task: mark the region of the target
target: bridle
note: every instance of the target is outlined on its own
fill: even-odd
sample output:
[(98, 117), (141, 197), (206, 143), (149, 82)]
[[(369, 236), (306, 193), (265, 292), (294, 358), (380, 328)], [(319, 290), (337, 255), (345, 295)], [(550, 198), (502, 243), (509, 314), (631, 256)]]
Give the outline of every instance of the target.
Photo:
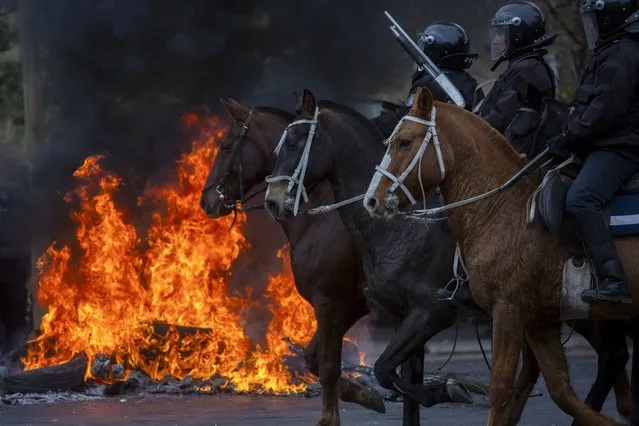
[[(202, 188), (202, 193), (214, 187), (220, 201), (225, 208), (233, 210), (234, 217), (229, 229), (230, 231), (236, 222), (238, 212), (246, 212), (263, 208), (262, 204), (244, 209), (242, 205), (258, 195), (266, 191), (266, 188), (261, 189), (245, 198), (244, 193), (243, 162), (242, 152), (244, 143), (249, 126), (252, 117), (253, 111), (249, 110), (248, 116), (245, 121), (237, 119), (233, 120), (233, 125), (238, 124), (242, 127), (240, 131), (233, 141), (231, 154), (227, 164), (227, 168), (220, 179), (214, 182), (208, 183)], [(228, 177), (232, 174), (232, 168), (236, 161), (239, 161), (238, 168), (238, 178), (240, 197), (238, 200), (233, 200), (228, 194), (229, 187), (227, 181)]]
[(285, 141), (290, 128), (302, 124), (309, 124), (310, 128), (302, 155), (296, 168), (291, 176), (286, 175), (268, 176), (265, 178), (265, 182), (268, 183), (283, 181), (288, 181), (286, 192), (290, 195), (295, 185), (297, 185), (297, 189), (293, 209), (293, 215), (297, 216), (299, 210), (300, 200), (303, 196), (304, 202), (308, 202), (308, 195), (303, 182), (308, 164), (311, 146), (317, 127), (320, 110), (316, 106), (314, 115), (312, 119), (301, 119), (290, 123), (284, 131), (274, 152), (277, 157)]
[[(404, 116), (400, 121), (389, 138), (388, 143), (389, 147), (380, 165), (376, 166), (376, 172), (370, 185), (364, 202), (365, 206), (368, 199), (372, 198), (382, 177), (385, 176), (394, 183), (388, 189), (384, 202), (387, 209), (397, 211), (400, 199), (393, 193), (398, 187), (404, 192), (412, 204), (416, 204), (416, 200), (405, 185), (404, 180), (418, 164), (418, 179), (422, 192), (422, 198), (425, 199), (425, 193), (421, 175), (421, 160), (431, 140), (435, 148), (441, 175), (443, 181), (446, 175), (439, 139), (436, 132), (435, 107), (433, 106), (431, 112), (431, 120), (427, 121), (413, 116)], [(398, 178), (386, 169), (391, 162), (390, 149), (390, 144), (401, 126), (404, 120), (413, 121), (427, 126), (428, 130), (419, 149), (405, 171)], [(439, 207), (408, 212), (402, 214), (413, 219), (422, 219), (423, 217), (434, 216), (446, 211), (482, 200), (508, 189), (524, 177), (552, 162), (552, 158), (548, 159), (548, 147), (546, 149), (530, 161), (521, 169), (501, 185), (486, 192), (472, 197)], [(547, 105), (540, 119), (539, 126), (533, 136), (535, 140), (539, 137), (539, 133), (548, 120)]]
[[(436, 108), (433, 106), (431, 110), (431, 120), (426, 120), (410, 115), (406, 115), (402, 117), (387, 140), (388, 148), (380, 164), (375, 167), (376, 172), (373, 177), (365, 198), (367, 200), (373, 197), (375, 191), (383, 176), (386, 177), (394, 183), (389, 187), (384, 201), (387, 208), (391, 210), (396, 210), (399, 204), (399, 200), (395, 192), (398, 188), (402, 190), (409, 200), (412, 205), (416, 205), (417, 201), (409, 189), (405, 186), (404, 181), (417, 165), (418, 167), (419, 180), (422, 192), (422, 199), (425, 200), (425, 191), (421, 179), (421, 168), (422, 158), (426, 150), (432, 141), (436, 152), (437, 160), (442, 180), (446, 177), (446, 171), (439, 139), (436, 128)], [(423, 125), (427, 127), (427, 131), (418, 150), (405, 170), (398, 177), (387, 170), (391, 162), (390, 150), (392, 141), (397, 135), (404, 121), (412, 121)]]

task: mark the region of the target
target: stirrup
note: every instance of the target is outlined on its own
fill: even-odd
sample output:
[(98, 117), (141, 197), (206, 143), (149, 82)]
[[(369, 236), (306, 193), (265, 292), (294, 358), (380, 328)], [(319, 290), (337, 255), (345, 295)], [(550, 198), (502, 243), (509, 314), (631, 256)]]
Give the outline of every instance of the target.
[(454, 277), (456, 278), (451, 279), (443, 288), (443, 290), (447, 291), (451, 291), (450, 290), (451, 285), (454, 285), (451, 296), (446, 298), (440, 298), (439, 297), (438, 302), (453, 302), (456, 294), (463, 280), (460, 278)]

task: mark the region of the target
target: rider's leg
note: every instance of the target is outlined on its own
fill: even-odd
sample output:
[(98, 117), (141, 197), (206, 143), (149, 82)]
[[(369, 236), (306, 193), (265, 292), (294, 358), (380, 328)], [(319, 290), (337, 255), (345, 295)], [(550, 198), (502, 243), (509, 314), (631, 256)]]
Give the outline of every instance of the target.
[(584, 160), (583, 167), (569, 191), (566, 200), (566, 211), (573, 215), (579, 227), (586, 251), (600, 279), (598, 289), (585, 290), (582, 294), (582, 299), (588, 304), (599, 300), (603, 301), (629, 303), (631, 302), (626, 282), (626, 277), (603, 212), (615, 194), (639, 169), (639, 162), (615, 152), (597, 150), (591, 153)]

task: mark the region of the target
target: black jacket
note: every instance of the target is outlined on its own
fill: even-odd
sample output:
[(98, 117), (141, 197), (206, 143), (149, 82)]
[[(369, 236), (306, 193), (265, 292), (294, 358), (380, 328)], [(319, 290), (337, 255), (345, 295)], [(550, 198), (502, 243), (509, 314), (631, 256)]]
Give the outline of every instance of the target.
[[(393, 113), (379, 116), (373, 119), (374, 124), (378, 127), (385, 137), (389, 137), (400, 119), (408, 113), (413, 103), (416, 91), (418, 87), (423, 86), (428, 87), (432, 94), (434, 100), (445, 102), (449, 102), (449, 97), (426, 71), (413, 74), (412, 85), (404, 105)], [(478, 91), (475, 100), (475, 93), (478, 83), (470, 74), (463, 70), (442, 70), (463, 96), (466, 104), (466, 109), (471, 111), (474, 104), (482, 100), (484, 95), (482, 91)]]
[(544, 101), (555, 97), (556, 91), (554, 74), (544, 58), (546, 50), (538, 50), (521, 56), (510, 61), (506, 70), (500, 75), (478, 113), (483, 118), (510, 141), (517, 150), (530, 156), (534, 154), (533, 147), (519, 146), (519, 141), (530, 142), (531, 135), (538, 125), (541, 110)]
[(594, 149), (609, 148), (624, 149), (639, 152), (639, 41), (626, 34), (625, 37), (608, 42), (596, 49), (590, 64), (585, 71), (575, 92), (575, 98), (572, 104), (574, 109), (564, 126), (564, 132), (570, 149), (583, 155)]

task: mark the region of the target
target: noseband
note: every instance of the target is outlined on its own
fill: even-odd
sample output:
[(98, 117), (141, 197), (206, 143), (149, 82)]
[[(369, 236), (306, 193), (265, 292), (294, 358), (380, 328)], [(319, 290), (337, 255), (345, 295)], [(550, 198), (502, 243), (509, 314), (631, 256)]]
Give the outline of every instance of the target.
[(300, 198), (304, 197), (304, 202), (308, 202), (308, 197), (306, 189), (303, 183), (309, 159), (311, 146), (316, 130), (320, 110), (317, 106), (312, 120), (304, 119), (295, 121), (288, 125), (281, 137), (279, 142), (274, 151), (275, 155), (278, 155), (286, 139), (289, 129), (294, 126), (302, 124), (310, 124), (309, 132), (303, 152), (298, 164), (292, 176), (285, 175), (273, 176), (268, 176), (264, 179), (269, 184), (273, 182), (284, 181), (288, 181), (286, 192), (289, 195), (297, 184), (297, 188), (293, 210), (294, 217), (299, 211)]
[[(388, 194), (385, 200), (386, 207), (392, 210), (396, 210), (400, 199), (393, 193), (399, 188), (404, 192), (411, 204), (416, 205), (416, 200), (408, 188), (405, 186), (404, 181), (417, 165), (418, 166), (419, 180), (422, 191), (422, 197), (425, 199), (424, 189), (421, 180), (421, 161), (424, 153), (432, 141), (435, 148), (439, 168), (442, 180), (445, 178), (446, 172), (436, 127), (436, 109), (433, 105), (431, 112), (431, 120), (424, 120), (414, 116), (406, 115), (402, 117), (387, 140), (388, 147), (380, 165), (376, 166), (374, 175), (366, 197), (368, 199), (373, 197), (373, 193), (384, 175), (386, 177), (394, 183), (388, 189)], [(427, 127), (427, 131), (418, 150), (406, 169), (398, 176), (394, 175), (387, 170), (391, 162), (390, 148), (393, 140), (397, 135), (404, 121), (412, 121), (423, 125)]]

